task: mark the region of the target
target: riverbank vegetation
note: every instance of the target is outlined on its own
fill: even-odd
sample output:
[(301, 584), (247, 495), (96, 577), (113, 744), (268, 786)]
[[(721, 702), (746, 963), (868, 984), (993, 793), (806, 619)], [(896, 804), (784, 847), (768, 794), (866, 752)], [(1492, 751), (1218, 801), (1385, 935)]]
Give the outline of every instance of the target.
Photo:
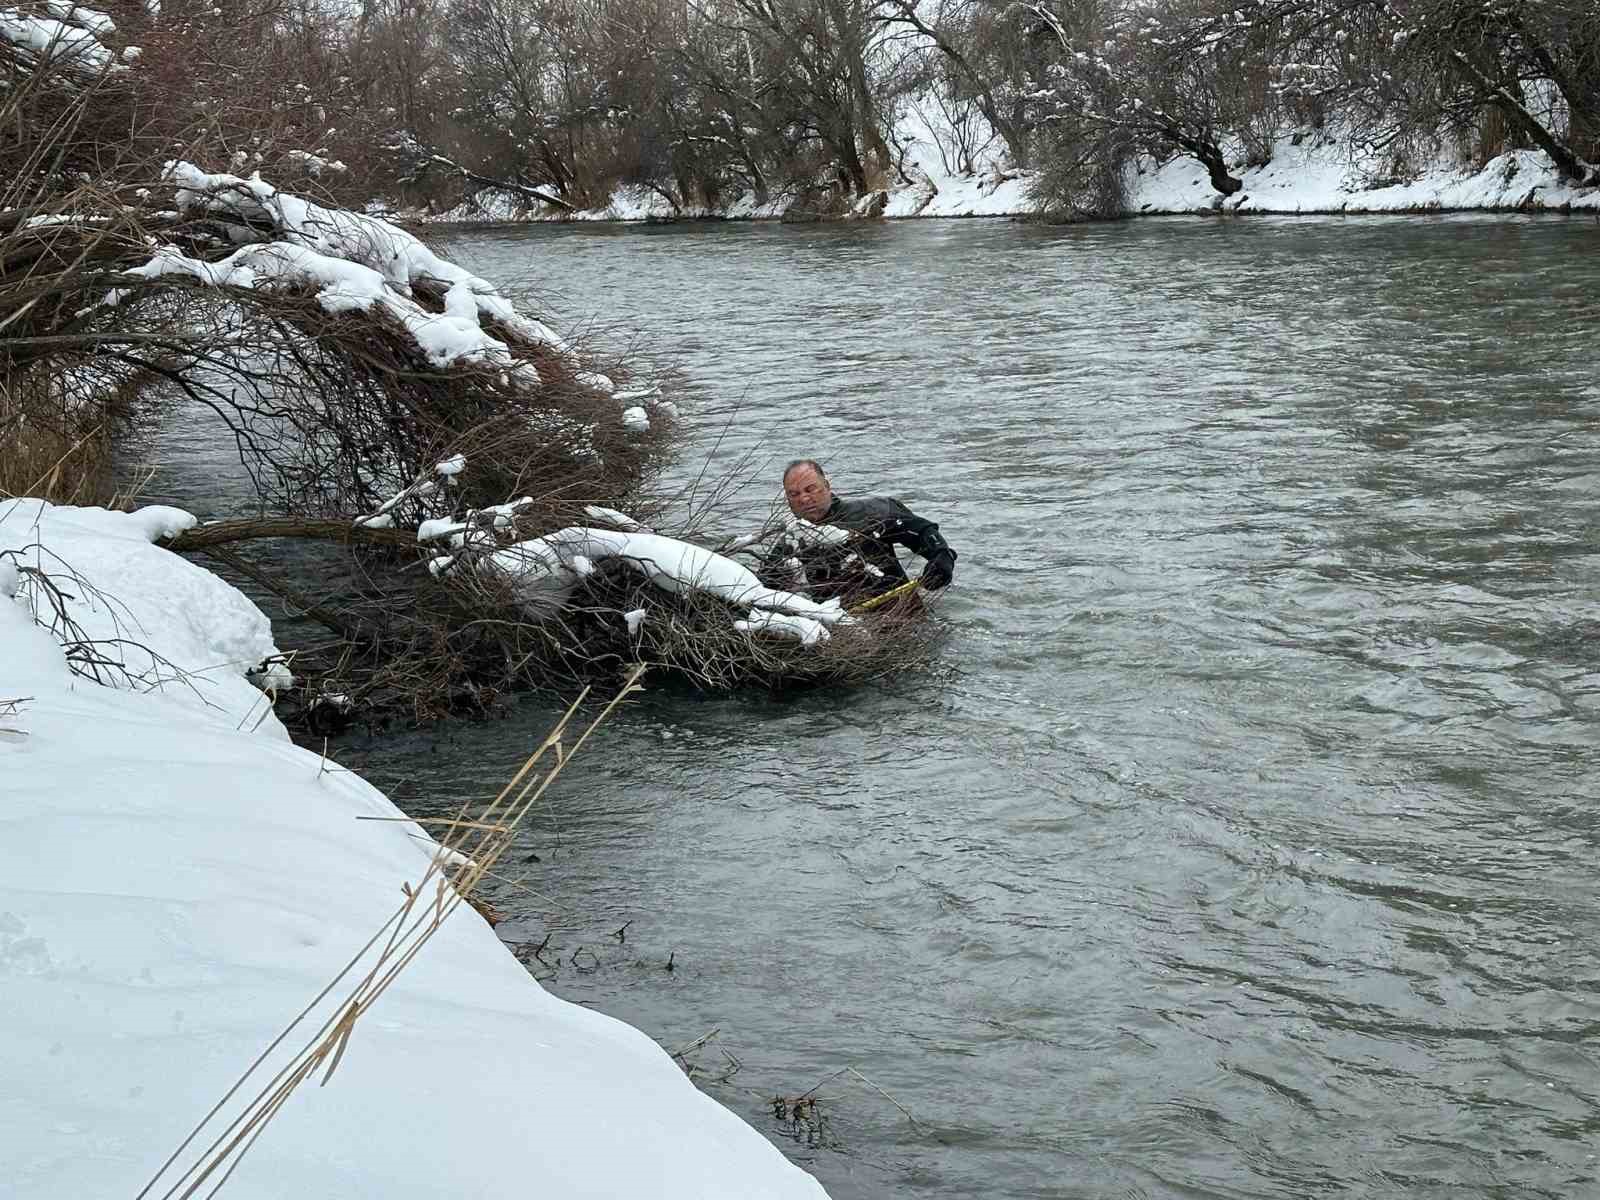
[[(1579, 0), (362, 0), (354, 15), (314, 2), (107, 6), (116, 28), (92, 54), (70, 19), (53, 54), (105, 95), (67, 139), (67, 168), (93, 149), (95, 177), (119, 168), (129, 180), (182, 147), (187, 157), (358, 206), (374, 199), (439, 214), (469, 198), (551, 215), (604, 208), (621, 189), (659, 197), (672, 212), (783, 211), (796, 217), (870, 211), (883, 188), (932, 186), (911, 152), (913, 134), (934, 145), (944, 174), (1027, 175), (1040, 211), (1085, 217), (1123, 212), (1129, 165), (1189, 157), (1203, 166), (1215, 196), (1236, 195), (1242, 171), (1306, 138), (1338, 142), (1357, 175), (1375, 186), (1411, 178), (1440, 162), (1479, 166), (1510, 149), (1545, 154), (1558, 178), (1575, 187), (1600, 185), (1600, 9)], [(37, 53), (54, 0), (12, 9)], [(25, 142), (10, 145), (7, 166), (25, 165)]]
[(1578, 186), (1600, 184), (1600, 9), (1579, 0), (1129, 0), (717, 0), (689, 5), (636, 0), (367, 0), (348, 48), (371, 68), (347, 95), (392, 98), (358, 107), (366, 127), (383, 127), (396, 199), (441, 209), (493, 179), (506, 197), (552, 212), (604, 207), (619, 186), (648, 190), (682, 212), (714, 211), (740, 198), (758, 210), (781, 201), (793, 215), (845, 212), (878, 189), (914, 184), (918, 173), (907, 153), (910, 126), (929, 130), (950, 175), (980, 166), (1035, 175), (1034, 201), (1048, 213), (1107, 216), (1123, 212), (1125, 169), (1137, 158), (1190, 157), (1203, 165), (1218, 196), (1239, 191), (1239, 170), (1264, 161), (1285, 139), (1336, 137), (1374, 184), (1407, 178), (1441, 159), (1479, 165), (1509, 149), (1532, 148), (1548, 155), (1561, 179)]
[[(0, 14), (0, 119), (10, 134), (0, 155), (8, 171), (0, 201), (0, 429), (3, 495), (85, 504), (111, 502), (110, 447), (128, 422), (156, 412), (165, 420), (212, 424), (234, 444), (256, 511), (191, 547), (306, 613), (334, 639), (302, 648), (303, 672), (320, 681), (339, 665), (365, 660), (372, 676), (413, 679), (412, 709), (443, 710), (478, 680), (452, 643), (473, 614), (417, 599), (428, 588), (404, 586), (423, 551), (387, 527), (523, 495), (516, 520), (541, 531), (571, 522), (585, 502), (630, 505), (671, 439), (672, 409), (647, 389), (630, 394), (628, 365), (557, 332), (398, 226), (273, 186), (251, 167), (306, 168), (323, 159), (305, 146), (315, 112), (286, 114), (304, 82), (272, 75), (309, 61), (290, 52), (271, 13), (253, 17), (267, 52), (247, 63), (233, 36), (211, 35), (216, 13), (102, 13), (60, 5)], [(267, 536), (339, 546), (337, 558), (301, 561), (299, 581), (251, 565), (237, 545)], [(434, 465), (468, 456), (474, 471), (436, 474)], [(230, 163), (243, 173), (208, 172), (190, 160)], [(204, 78), (189, 69), (217, 50)], [(427, 660), (427, 673), (399, 667)]]

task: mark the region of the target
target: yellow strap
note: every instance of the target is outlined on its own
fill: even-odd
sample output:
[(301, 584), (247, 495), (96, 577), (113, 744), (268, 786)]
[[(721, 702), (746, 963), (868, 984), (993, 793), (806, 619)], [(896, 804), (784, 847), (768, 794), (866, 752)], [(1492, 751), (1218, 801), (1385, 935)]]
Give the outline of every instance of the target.
[(848, 610), (849, 615), (858, 615), (872, 610), (885, 604), (890, 601), (911, 593), (920, 585), (920, 579), (911, 579), (889, 591), (861, 603)]

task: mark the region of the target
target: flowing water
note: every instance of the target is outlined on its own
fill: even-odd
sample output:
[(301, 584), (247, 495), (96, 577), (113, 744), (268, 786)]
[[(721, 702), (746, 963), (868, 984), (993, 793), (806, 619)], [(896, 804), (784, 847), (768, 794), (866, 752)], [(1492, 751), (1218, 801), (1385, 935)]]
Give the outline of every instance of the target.
[[(719, 1031), (688, 1055), (710, 1090), (820, 1177), (836, 1197), (1600, 1197), (1600, 767), (1600, 224), (1502, 218), (1157, 220), (1059, 230), (1004, 222), (549, 228), (452, 234), (449, 248), (470, 267), (621, 344), (638, 337), (684, 371), (685, 478), (705, 459), (819, 457), (843, 494), (892, 493), (940, 523), (961, 558), (944, 606), (943, 669), (860, 691), (707, 698), (663, 687), (617, 717), (571, 767), (495, 893), (509, 940), (556, 993), (625, 1018), (672, 1049)], [(342, 756), (419, 812), (493, 794), (552, 715), (531, 702), (504, 721), (347, 744)], [(822, 1102), (798, 1119), (772, 1101), (814, 1090)]]

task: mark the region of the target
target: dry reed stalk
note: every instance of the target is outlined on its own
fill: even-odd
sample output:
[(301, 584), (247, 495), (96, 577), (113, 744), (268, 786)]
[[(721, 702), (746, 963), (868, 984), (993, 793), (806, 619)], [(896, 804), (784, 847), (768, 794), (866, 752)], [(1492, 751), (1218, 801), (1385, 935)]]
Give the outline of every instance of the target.
[[(405, 901), (303, 1010), (271, 1042), (184, 1139), (135, 1197), (142, 1200), (166, 1183), (161, 1200), (189, 1200), (211, 1183), (209, 1196), (217, 1193), (298, 1086), (321, 1068), (324, 1087), (337, 1069), (358, 1022), (411, 962), (460, 904), (469, 903), (477, 886), (507, 849), (521, 824), (567, 764), (627, 696), (639, 690), (640, 666), (568, 751), (562, 745), (568, 726), (589, 692), (587, 688), (565, 712), (478, 821), (467, 821), (464, 809), (455, 835), (440, 844), (417, 885), (402, 884)], [(295, 1054), (212, 1139), (187, 1168), (172, 1176), (188, 1149), (223, 1120), (224, 1109), (293, 1033), (381, 943), (381, 949), (348, 993)], [(540, 774), (535, 769), (550, 751), (556, 760)], [(465, 864), (450, 880), (446, 871), (465, 857)]]
[(62, 504), (103, 502), (108, 496), (104, 483), (111, 441), (104, 418), (94, 419), (103, 410), (87, 407), (79, 418), (62, 414), (59, 403), (52, 405), (28, 395), (29, 389), (0, 384), (0, 498), (35, 497)]

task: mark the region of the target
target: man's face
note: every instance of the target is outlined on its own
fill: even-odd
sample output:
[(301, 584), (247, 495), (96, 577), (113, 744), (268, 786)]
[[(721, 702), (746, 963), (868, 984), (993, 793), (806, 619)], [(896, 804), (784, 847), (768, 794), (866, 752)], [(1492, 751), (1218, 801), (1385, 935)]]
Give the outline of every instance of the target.
[(807, 520), (818, 521), (825, 514), (833, 499), (830, 485), (819, 472), (808, 466), (799, 466), (788, 472), (783, 480), (787, 501), (792, 513)]

